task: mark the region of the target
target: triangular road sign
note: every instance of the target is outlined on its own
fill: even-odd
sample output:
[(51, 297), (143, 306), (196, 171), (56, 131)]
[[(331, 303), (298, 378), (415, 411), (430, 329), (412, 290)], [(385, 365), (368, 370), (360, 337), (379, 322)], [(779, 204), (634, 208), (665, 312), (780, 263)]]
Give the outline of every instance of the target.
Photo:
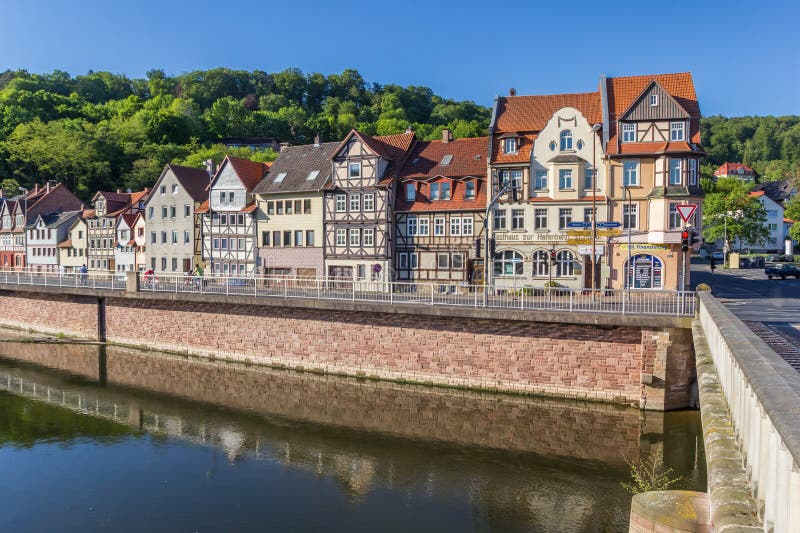
[(676, 208), (680, 216), (685, 223), (690, 219), (695, 212), (697, 207), (695, 204), (678, 204)]

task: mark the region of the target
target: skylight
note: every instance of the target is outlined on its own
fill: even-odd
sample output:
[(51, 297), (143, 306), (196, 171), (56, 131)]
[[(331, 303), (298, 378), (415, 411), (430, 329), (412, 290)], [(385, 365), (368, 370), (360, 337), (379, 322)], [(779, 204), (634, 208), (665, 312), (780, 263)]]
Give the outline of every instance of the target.
[(318, 170), (314, 170), (310, 172), (309, 173), (306, 179), (308, 181), (312, 181), (316, 179), (319, 174), (320, 171)]
[(441, 163), (439, 163), (443, 166), (449, 165), (452, 160), (453, 156), (454, 155), (445, 155), (441, 161)]
[(275, 177), (274, 182), (275, 183), (281, 183), (285, 178), (287, 174), (286, 172), (281, 172)]

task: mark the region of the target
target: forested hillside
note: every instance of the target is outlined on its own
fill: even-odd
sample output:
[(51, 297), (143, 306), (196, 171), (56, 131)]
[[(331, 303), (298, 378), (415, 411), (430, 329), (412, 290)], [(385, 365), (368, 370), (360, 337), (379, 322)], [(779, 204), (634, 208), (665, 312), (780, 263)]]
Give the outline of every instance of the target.
[[(278, 73), (217, 69), (169, 76), (160, 70), (149, 71), (143, 80), (105, 72), (94, 72), (74, 77), (58, 70), (44, 75), (12, 70), (0, 73), (0, 181), (6, 190), (50, 179), (64, 181), (86, 200), (98, 189), (140, 188), (153, 183), (166, 162), (178, 162), (197, 166), (210, 156), (219, 161), (226, 152), (266, 161), (275, 157), (275, 153), (225, 149), (213, 142), (221, 138), (251, 136), (274, 137), (282, 142), (309, 143), (318, 132), (323, 141), (337, 140), (354, 127), (371, 134), (400, 133), (410, 126), (423, 139), (440, 138), (442, 128), (449, 127), (456, 137), (485, 136), (490, 114), (489, 101), (478, 103), (451, 100), (435, 95), (428, 87), (368, 84), (355, 69), (328, 75), (291, 69)], [(800, 116), (782, 117), (705, 118), (700, 125), (708, 158), (704, 174), (726, 160), (748, 162), (766, 179), (800, 175)]]

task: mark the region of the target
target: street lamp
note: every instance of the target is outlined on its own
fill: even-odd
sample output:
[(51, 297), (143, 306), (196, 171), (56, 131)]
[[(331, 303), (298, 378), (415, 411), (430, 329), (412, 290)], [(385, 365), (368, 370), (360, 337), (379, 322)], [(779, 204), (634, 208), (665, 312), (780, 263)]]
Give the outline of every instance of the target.
[(19, 186), (18, 188), (23, 194), (24, 205), (23, 224), (24, 251), (24, 256), (25, 268), (28, 264), (27, 259), (27, 246), (28, 242), (27, 227), (27, 222), (28, 208), (27, 204), (29, 191), (26, 187)]
[(596, 166), (596, 142), (597, 132), (601, 129), (601, 124), (596, 124), (592, 126), (592, 203), (592, 248), (591, 252), (592, 276), (591, 284), (592, 296), (594, 298), (596, 286), (596, 263), (597, 259), (596, 248), (597, 229), (596, 216), (597, 171)]
[(489, 203), (485, 211), (484, 225), (485, 239), (484, 279), (484, 293), (488, 298), (489, 274), (491, 272), (490, 265), (490, 259), (494, 259), (489, 257), (490, 252), (489, 239), (489, 229), (490, 215), (494, 207), (501, 197), (507, 192), (511, 185), (510, 181), (500, 187), (498, 192)]

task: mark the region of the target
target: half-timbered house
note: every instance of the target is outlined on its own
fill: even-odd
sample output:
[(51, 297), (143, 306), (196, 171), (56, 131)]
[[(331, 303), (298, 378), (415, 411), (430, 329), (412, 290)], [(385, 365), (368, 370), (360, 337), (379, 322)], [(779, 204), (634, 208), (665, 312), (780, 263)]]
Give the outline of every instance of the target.
[(67, 273), (71, 273), (78, 272), (82, 267), (87, 265), (87, 249), (88, 245), (87, 236), (87, 226), (85, 218), (93, 214), (93, 210), (84, 210), (73, 221), (67, 231), (67, 238), (58, 244), (59, 256), (59, 266)]
[(115, 268), (117, 272), (145, 271), (146, 265), (145, 255), (147, 239), (145, 229), (145, 216), (143, 212), (132, 214), (124, 214), (118, 217), (116, 232), (116, 240), (114, 252)]
[(397, 281), (426, 281), (444, 284), (475, 283), (482, 281), (483, 268), (484, 216), (486, 205), (487, 137), (452, 140), (449, 130), (444, 130), (442, 141), (423, 141), (416, 144), (396, 178), (397, 191), (395, 204), (396, 232), (394, 264)]
[(117, 219), (124, 214), (135, 214), (144, 210), (144, 204), (151, 190), (147, 189), (142, 191), (132, 192), (107, 192), (103, 191), (96, 193), (92, 200), (94, 208), (94, 213), (87, 217), (88, 246), (87, 251), (87, 263), (89, 271), (102, 272), (116, 272), (114, 251), (115, 253)]
[(327, 276), (358, 280), (392, 280), (394, 223), (394, 185), (392, 176), (402, 165), (415, 141), (415, 134), (410, 131), (403, 134), (371, 137), (353, 129), (332, 153), (332, 179), (325, 192), (324, 211), (325, 246), (324, 251)]
[(209, 198), (197, 210), (202, 224), (203, 258), (209, 272), (215, 275), (232, 276), (254, 275), (256, 271), (256, 254), (257, 250), (256, 229), (256, 205), (253, 190), (269, 171), (269, 164), (226, 156), (213, 177), (209, 190)]

